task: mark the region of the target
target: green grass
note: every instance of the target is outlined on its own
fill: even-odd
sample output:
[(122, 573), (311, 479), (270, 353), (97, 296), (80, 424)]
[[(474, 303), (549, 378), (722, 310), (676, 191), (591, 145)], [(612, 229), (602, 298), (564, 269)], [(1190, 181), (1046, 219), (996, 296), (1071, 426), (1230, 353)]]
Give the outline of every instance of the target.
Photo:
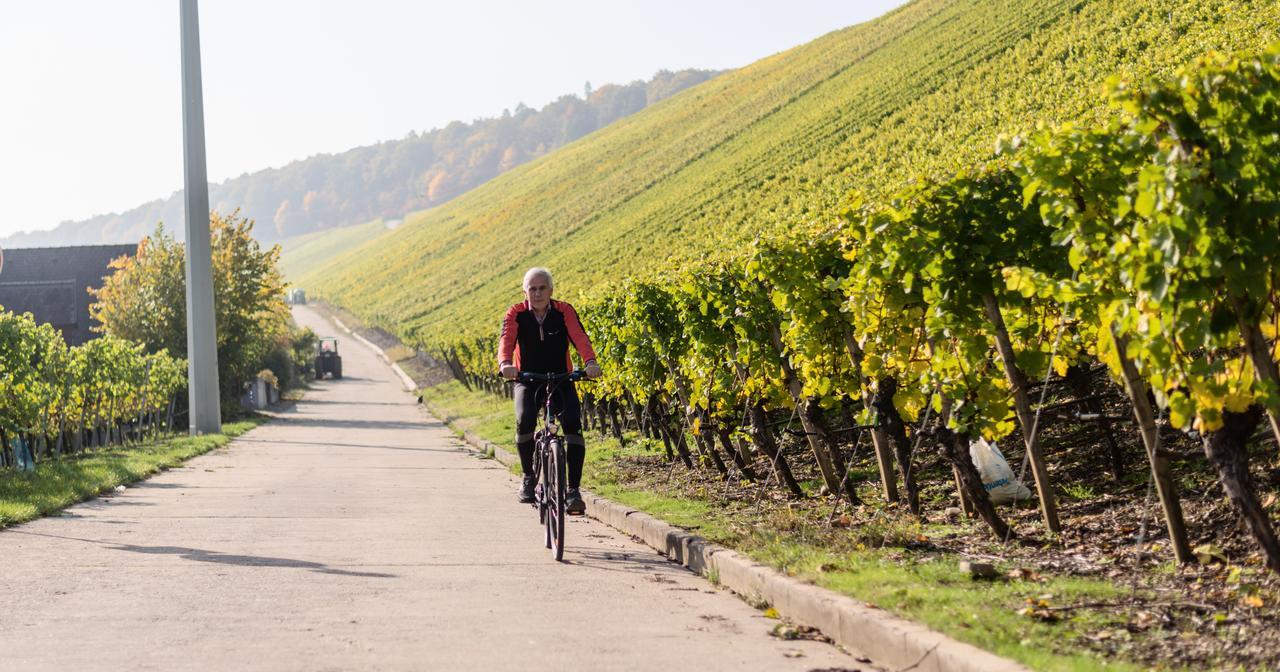
[(515, 452), (514, 439), (515, 435), (514, 408), (512, 402), (503, 400), (491, 395), (467, 390), (460, 382), (453, 381), (448, 383), (418, 390), (429, 410), (437, 414), (457, 432), (471, 431), (499, 446), (508, 452)]
[(280, 243), (282, 251), (280, 262), (280, 268), (286, 279), (292, 281), (311, 270), (322, 266), (330, 259), (360, 247), (388, 232), (382, 219), (377, 219), (363, 224), (319, 231), (288, 238)]
[(997, 135), (1071, 119), (1094, 120), (1102, 113), (1101, 84), (1112, 75), (1144, 77), (1166, 74), (1207, 50), (1256, 48), (1280, 36), (1280, 3), (1236, 0), (916, 0), (874, 21), (840, 30), (703, 83), (499, 177), (443, 205), (407, 217), (401, 228), (290, 277), (310, 292), (329, 299), (424, 350), (450, 342), (462, 332), (494, 333), (501, 310), (518, 298), (522, 271), (543, 264), (556, 271), (559, 296), (570, 301), (609, 281), (660, 271), (718, 250), (734, 250), (760, 233), (836, 219), (851, 189), (882, 196), (920, 174), (940, 175), (992, 153)]
[[(1081, 609), (1059, 623), (1044, 623), (1017, 613), (1031, 599), (1044, 598), (1052, 605), (1104, 602), (1117, 597), (1121, 589), (1107, 581), (1086, 578), (1044, 576), (1038, 580), (974, 581), (957, 572), (957, 557), (934, 553), (908, 553), (891, 545), (878, 548), (879, 542), (923, 535), (939, 539), (969, 523), (926, 525), (894, 521), (854, 528), (841, 548), (833, 548), (813, 533), (815, 523), (784, 511), (773, 515), (769, 525), (746, 525), (706, 499), (665, 494), (642, 489), (620, 478), (611, 467), (622, 455), (655, 454), (660, 448), (633, 437), (624, 450), (613, 439), (601, 440), (591, 433), (583, 484), (594, 492), (735, 549), (788, 574), (866, 602), (921, 623), (960, 640), (1024, 663), (1032, 669), (1065, 672), (1101, 669), (1127, 671), (1144, 669), (1122, 660), (1102, 659), (1073, 642), (1098, 630), (1122, 628), (1109, 614)], [(458, 430), (466, 429), (511, 451), (513, 410), (509, 401), (452, 382), (421, 390), (429, 406)], [(1014, 568), (996, 563), (1002, 571)]]
[(1072, 499), (1080, 501), (1087, 501), (1095, 499), (1098, 496), (1095, 488), (1086, 484), (1077, 484), (1073, 483), (1062, 486), (1063, 491), (1066, 496)]
[(0, 471), (0, 528), (44, 516), (112, 489), (118, 485), (127, 485), (223, 445), (258, 425), (263, 420), (252, 418), (224, 425), (222, 434), (193, 437), (183, 436), (147, 442), (137, 447), (106, 449), (78, 457), (40, 463), (34, 472)]
[(955, 559), (938, 559), (904, 563), (886, 558), (883, 551), (834, 553), (780, 538), (772, 541), (756, 541), (748, 551), (755, 558), (804, 579), (908, 617), (954, 637), (1018, 661), (1034, 669), (1064, 671), (1106, 669), (1137, 670), (1142, 667), (1120, 661), (1105, 661), (1094, 655), (1068, 653), (1074, 639), (1106, 627), (1114, 626), (1108, 617), (1097, 612), (1081, 611), (1067, 621), (1054, 624), (1042, 623), (1017, 614), (1016, 609), (1028, 599), (1046, 596), (1049, 602), (1056, 605), (1106, 600), (1115, 597), (1119, 589), (1106, 582), (1089, 579), (1055, 577), (1043, 582), (976, 582), (957, 573)]

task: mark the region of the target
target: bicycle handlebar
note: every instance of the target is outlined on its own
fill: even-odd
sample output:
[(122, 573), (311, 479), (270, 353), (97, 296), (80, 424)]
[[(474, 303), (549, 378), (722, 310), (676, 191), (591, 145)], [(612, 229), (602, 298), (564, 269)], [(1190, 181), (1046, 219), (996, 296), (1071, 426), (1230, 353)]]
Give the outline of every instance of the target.
[(585, 370), (580, 369), (576, 369), (566, 373), (555, 373), (549, 374), (529, 372), (520, 372), (516, 380), (523, 383), (548, 382), (560, 382), (569, 381), (574, 382), (582, 380), (586, 378)]

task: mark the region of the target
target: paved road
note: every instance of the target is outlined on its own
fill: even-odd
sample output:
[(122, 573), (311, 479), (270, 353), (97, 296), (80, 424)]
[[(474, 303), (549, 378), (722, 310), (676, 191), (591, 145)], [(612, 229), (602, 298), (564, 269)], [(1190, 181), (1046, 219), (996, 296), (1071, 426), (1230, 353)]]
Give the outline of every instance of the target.
[[(531, 508), (514, 503), (515, 481), (506, 471), (464, 452), (445, 427), (423, 415), (389, 368), (349, 337), (342, 340), (345, 380), (319, 383), (295, 409), (218, 450), (116, 495), (75, 506), (62, 514), (0, 532), (0, 670), (96, 669), (411, 670), (439, 669), (702, 670), (801, 670), (866, 667), (826, 643), (778, 641), (766, 634), (775, 621), (599, 522), (577, 519), (568, 530), (567, 564), (552, 562)], [(304, 307), (295, 316), (324, 335), (335, 330)]]

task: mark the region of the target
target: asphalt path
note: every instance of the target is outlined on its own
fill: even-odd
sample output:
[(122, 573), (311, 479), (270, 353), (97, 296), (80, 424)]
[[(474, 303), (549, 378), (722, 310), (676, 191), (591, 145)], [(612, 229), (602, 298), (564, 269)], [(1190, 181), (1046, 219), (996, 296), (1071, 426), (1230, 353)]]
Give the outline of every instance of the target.
[[(293, 408), (220, 449), (116, 494), (77, 505), (58, 515), (0, 531), (0, 670), (456, 670), (788, 670), (871, 669), (824, 642), (779, 640), (767, 634), (778, 622), (602, 523), (584, 518), (570, 521), (564, 564), (552, 561), (532, 507), (514, 502), (516, 480), (507, 471), (464, 450), (448, 429), (422, 412), (389, 367), (354, 339), (339, 337), (345, 379), (320, 382)], [(335, 334), (334, 326), (303, 306), (294, 318), (323, 335)]]

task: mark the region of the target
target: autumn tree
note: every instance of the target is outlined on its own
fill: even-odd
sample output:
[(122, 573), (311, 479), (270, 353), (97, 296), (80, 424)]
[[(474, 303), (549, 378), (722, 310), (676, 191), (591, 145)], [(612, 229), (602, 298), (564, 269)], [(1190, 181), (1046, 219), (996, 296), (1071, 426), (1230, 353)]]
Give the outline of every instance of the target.
[[(252, 236), (253, 221), (239, 216), (238, 211), (228, 216), (211, 213), (211, 239), (220, 388), (223, 411), (235, 410), (242, 383), (262, 369), (269, 354), (288, 340), (289, 312), (283, 301), (283, 282), (278, 266), (279, 246), (264, 250)], [(143, 344), (150, 353), (164, 349), (183, 358), (187, 355), (184, 258), (185, 248), (159, 224), (152, 235), (141, 241), (136, 256), (117, 259), (110, 266), (115, 270), (101, 289), (93, 291), (96, 301), (89, 310), (101, 324), (100, 331)]]

